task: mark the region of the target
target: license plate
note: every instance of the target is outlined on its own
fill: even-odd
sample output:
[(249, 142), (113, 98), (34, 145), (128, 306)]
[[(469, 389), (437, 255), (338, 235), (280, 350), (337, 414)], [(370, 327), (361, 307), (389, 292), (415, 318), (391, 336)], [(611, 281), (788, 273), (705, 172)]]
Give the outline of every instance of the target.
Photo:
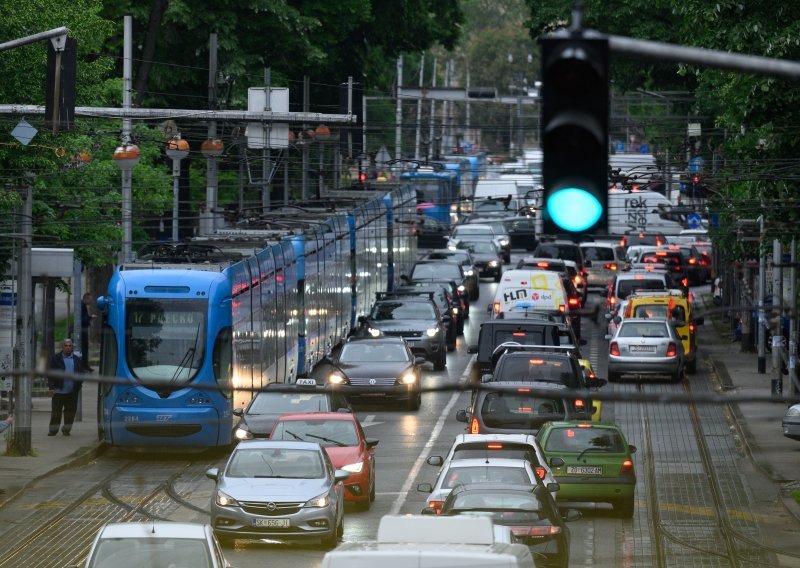
[(282, 518), (275, 519), (267, 518), (257, 518), (253, 520), (253, 527), (280, 528), (288, 528), (290, 525), (290, 520)]
[(296, 380), (296, 384), (299, 386), (316, 386), (317, 384), (315, 379), (303, 378), (301, 378)]
[(650, 352), (655, 353), (656, 349), (656, 346), (644, 345), (630, 345), (630, 352)]
[(590, 475), (602, 475), (602, 467), (592, 466), (567, 466), (567, 474)]

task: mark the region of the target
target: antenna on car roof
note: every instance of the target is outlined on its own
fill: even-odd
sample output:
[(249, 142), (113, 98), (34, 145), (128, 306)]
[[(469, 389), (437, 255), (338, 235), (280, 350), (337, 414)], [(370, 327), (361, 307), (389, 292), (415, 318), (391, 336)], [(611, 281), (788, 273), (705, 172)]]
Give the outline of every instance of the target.
[(152, 519), (152, 526), (151, 533), (154, 534), (155, 534), (155, 519)]

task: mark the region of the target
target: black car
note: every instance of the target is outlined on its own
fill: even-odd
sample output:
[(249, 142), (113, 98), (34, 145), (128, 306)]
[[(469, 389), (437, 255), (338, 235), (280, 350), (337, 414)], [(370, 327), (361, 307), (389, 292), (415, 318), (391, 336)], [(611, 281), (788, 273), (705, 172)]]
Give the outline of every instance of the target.
[(378, 298), (383, 299), (406, 297), (427, 297), (434, 301), (438, 308), (441, 315), (449, 314), (450, 318), (444, 323), (447, 327), (447, 351), (455, 351), (458, 335), (463, 335), (464, 322), (458, 298), (452, 299), (445, 288), (434, 283), (429, 286), (401, 286), (391, 292), (383, 293), (378, 293)]
[(471, 253), (474, 263), (474, 267), (477, 272), (479, 277), (492, 277), (496, 283), (501, 280), (503, 259), (500, 251), (492, 241), (472, 241), (464, 239), (457, 244), (458, 249), (466, 249)]
[(535, 257), (567, 260), (575, 262), (578, 271), (583, 278), (585, 278), (585, 262), (583, 253), (578, 243), (567, 240), (553, 240), (539, 243), (532, 254)]
[[(574, 509), (566, 510), (562, 516), (551, 494), (541, 483), (531, 486), (521, 486), (492, 483), (458, 485), (452, 489), (441, 508), (440, 516), (465, 515), (488, 515), (496, 525), (509, 526), (515, 542), (527, 545), (534, 559), (534, 566), (561, 567), (569, 567), (570, 539), (570, 531), (565, 522), (575, 521), (581, 518), (580, 512)], [(435, 514), (435, 511), (424, 510), (422, 514)]]
[[(395, 337), (380, 337), (378, 338), (352, 338), (346, 342), (333, 359), (333, 369), (328, 377), (328, 385), (343, 387), (341, 391), (349, 400), (372, 400), (389, 398), (406, 400), (408, 409), (418, 410), (421, 402), (420, 381), (420, 365), (424, 364), (425, 360), (414, 356), (405, 340)], [(358, 387), (357, 390), (347, 387)]]
[(461, 295), (468, 301), (469, 297), (467, 290), (467, 285), (464, 270), (460, 263), (456, 261), (428, 260), (418, 260), (413, 267), (409, 276), (410, 281), (437, 279), (446, 279), (455, 281)]
[(503, 219), (506, 226), (510, 239), (511, 248), (521, 248), (527, 250), (534, 250), (538, 243), (536, 228), (535, 226), (536, 222), (535, 218), (531, 216), (517, 216)]
[(351, 411), (350, 405), (344, 396), (337, 393), (316, 391), (317, 382), (313, 379), (298, 379), (296, 384), (290, 385), (272, 383), (267, 385), (266, 389), (257, 393), (245, 410), (238, 408), (233, 410), (234, 415), (241, 418), (234, 430), (234, 439), (239, 440), (258, 438), (268, 438), (276, 421), (281, 414), (293, 412), (322, 412)]
[(457, 250), (443, 249), (431, 250), (421, 256), (420, 260), (426, 261), (435, 260), (444, 260), (453, 262), (457, 262), (461, 265), (464, 272), (464, 284), (469, 295), (469, 300), (472, 301), (479, 299), (479, 276), (478, 272), (474, 266), (475, 262), (470, 250), (459, 248)]
[(462, 319), (469, 319), (470, 309), (469, 296), (464, 289), (463, 291), (458, 283), (454, 280), (439, 277), (423, 278), (411, 280), (401, 276), (401, 280), (405, 281), (405, 286), (409, 286), (424, 287), (434, 285), (438, 285), (446, 287), (451, 297), (459, 299), (464, 316)]

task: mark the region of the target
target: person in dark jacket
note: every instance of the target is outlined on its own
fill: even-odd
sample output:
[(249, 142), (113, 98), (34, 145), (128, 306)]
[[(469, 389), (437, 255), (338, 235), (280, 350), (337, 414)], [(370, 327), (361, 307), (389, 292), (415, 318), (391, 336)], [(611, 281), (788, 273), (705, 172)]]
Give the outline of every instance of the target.
[(89, 293), (85, 293), (82, 298), (81, 307), (81, 340), (80, 345), (82, 356), (88, 371), (94, 371), (90, 366), (89, 333), (92, 320), (97, 316), (89, 311), (89, 307), (94, 301), (93, 296)]
[[(48, 435), (55, 436), (61, 426), (62, 414), (64, 422), (61, 428), (63, 435), (69, 436), (76, 413), (78, 398), (82, 385), (82, 380), (48, 378), (48, 388), (52, 396), (51, 416)], [(81, 357), (73, 353), (73, 340), (68, 338), (62, 341), (62, 351), (53, 355), (50, 360), (49, 369), (76, 375), (86, 373), (86, 365)]]

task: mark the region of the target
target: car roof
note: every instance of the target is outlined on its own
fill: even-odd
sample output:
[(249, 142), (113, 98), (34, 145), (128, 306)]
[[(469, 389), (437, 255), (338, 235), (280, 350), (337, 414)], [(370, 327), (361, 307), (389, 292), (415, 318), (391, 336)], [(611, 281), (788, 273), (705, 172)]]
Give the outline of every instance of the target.
[(457, 226), (454, 228), (457, 229), (461, 227), (469, 226), (471, 228), (485, 228), (489, 230), (490, 231), (492, 231), (492, 226), (487, 224), (477, 223), (468, 222)]
[(307, 412), (305, 413), (286, 413), (279, 416), (278, 421), (311, 420), (328, 420), (355, 421), (355, 416), (349, 413), (329, 412)]
[[(565, 390), (569, 387), (560, 383), (537, 381), (498, 381), (492, 383), (492, 389), (487, 388), (481, 389), (480, 394), (499, 392), (507, 392), (521, 388), (529, 390), (532, 388), (544, 390)], [(630, 321), (626, 319), (622, 321)], [(651, 320), (643, 320), (646, 321), (653, 321)]]
[(99, 539), (133, 538), (152, 539), (173, 538), (207, 540), (208, 525), (197, 523), (169, 522), (137, 522), (135, 523), (108, 523), (100, 530)]
[(480, 458), (468, 458), (451, 460), (449, 465), (451, 468), (483, 466), (508, 467), (524, 468), (526, 464), (530, 467), (530, 462), (521, 458), (504, 458), (482, 457)]
[(583, 242), (579, 243), (579, 247), (602, 247), (615, 248), (620, 246), (619, 242), (601, 241), (589, 241), (587, 242)]
[(464, 433), (456, 436), (453, 446), (470, 443), (491, 442), (498, 442), (530, 444), (533, 445), (535, 442), (535, 436), (531, 434), (474, 434)]
[(646, 323), (650, 322), (651, 323), (655, 322), (665, 324), (663, 325), (668, 325), (669, 322), (664, 318), (624, 318), (620, 323), (620, 325), (626, 324), (631, 323), (629, 324), (638, 323)]
[(596, 422), (585, 420), (575, 420), (573, 421), (552, 421), (550, 426), (558, 428), (574, 428), (578, 427), (589, 428), (600, 428), (615, 429), (621, 431), (623, 430), (616, 423), (604, 421)]
[(387, 298), (375, 301), (376, 304), (392, 302), (394, 303), (401, 302), (407, 302), (422, 303), (435, 304), (430, 298), (422, 296), (405, 295), (395, 298)]
[(398, 344), (405, 345), (406, 343), (405, 339), (401, 337), (384, 336), (372, 337), (373, 336), (365, 337), (355, 336), (348, 338), (346, 343), (366, 343), (389, 344)]

